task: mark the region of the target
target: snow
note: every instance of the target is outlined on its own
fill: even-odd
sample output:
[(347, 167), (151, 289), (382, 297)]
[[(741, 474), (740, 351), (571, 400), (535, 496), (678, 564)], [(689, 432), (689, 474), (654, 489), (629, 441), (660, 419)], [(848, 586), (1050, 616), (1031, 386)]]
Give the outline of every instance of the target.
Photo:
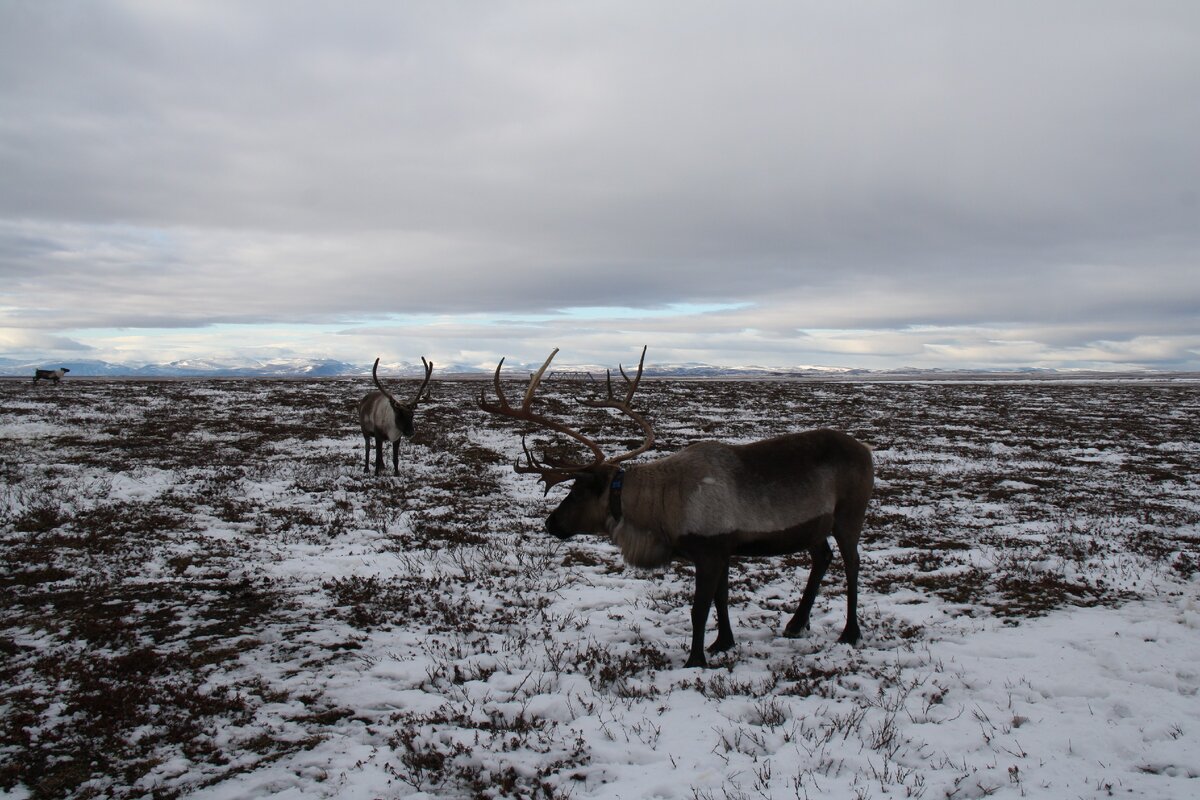
[[(248, 707), (198, 731), (224, 755), (215, 761), (166, 740), (154, 719), (124, 731), (129, 740), (159, 748), (133, 782), (98, 774), (65, 796), (184, 795), (197, 798), (419, 798), (554, 793), (577, 798), (1195, 797), (1200, 785), (1200, 580), (1178, 564), (1194, 555), (1200, 509), (1195, 447), (1181, 434), (1198, 420), (1200, 389), (1133, 403), (1122, 392), (1101, 397), (1114, 420), (1160, 418), (1184, 412), (1159, 441), (1087, 442), (1089, 430), (1035, 420), (1040, 440), (1000, 434), (978, 392), (1036, 409), (1095, 405), (1096, 389), (970, 386), (935, 410), (920, 387), (823, 387), (823, 406), (783, 399), (850, 428), (877, 446), (878, 492), (864, 543), (860, 646), (835, 644), (846, 617), (841, 574), (827, 577), (805, 638), (780, 637), (807, 576), (807, 556), (791, 566), (765, 559), (741, 562), (731, 578), (735, 647), (706, 670), (682, 669), (689, 633), (690, 569), (623, 569), (611, 543), (586, 537), (563, 545), (539, 533), (555, 497), (508, 468), (521, 446), (517, 431), (472, 412), (473, 390), (437, 387), (439, 403), (418, 414), (418, 437), (402, 446), (400, 478), (361, 476), (361, 448), (345, 383), (225, 389), (215, 382), (161, 388), (193, 399), (197, 435), (173, 440), (176, 450), (140, 449), (136, 427), (163, 402), (126, 406), (127, 383), (91, 383), (95, 433), (122, 419), (122, 432), (46, 448), (29, 431), (54, 436), (54, 395), (0, 421), (4, 447), (3, 546), (27, 559), (42, 536), (59, 548), (47, 561), (78, 574), (38, 584), (43, 606), (55, 603), (53, 591), (106, 576), (128, 592), (163, 585), (196, 592), (174, 609), (176, 632), (146, 638), (161, 650), (202, 653), (202, 632), (233, 647), (192, 675), (201, 695), (238, 691)], [(5, 672), (32, 691), (40, 685), (28, 659), (122, 646), (118, 629), (104, 645), (38, 617), (32, 600), (3, 621)], [(256, 430), (230, 427), (232, 409), (265, 392), (309, 392), (329, 410), (247, 448)], [(717, 435), (729, 441), (774, 435), (781, 424), (770, 392), (809, 392), (739, 383)], [(673, 450), (690, 439), (695, 408), (721, 408), (721, 388), (662, 385), (656, 420)], [(200, 599), (225, 597), (242, 584), (279, 591), (279, 604), (254, 611), (257, 623), (220, 633)], [(865, 411), (857, 417), (843, 403), (863, 397), (936, 415), (912, 427)], [(55, 699), (42, 709), (37, 721), (45, 738), (79, 723), (67, 699)], [(114, 539), (130, 551), (108, 555), (96, 513), (115, 506), (130, 529)], [(1182, 482), (1137, 477), (1146, 454), (1170, 458)], [(36, 585), (6, 559), (14, 601)], [(135, 528), (146, 513), (173, 508), (182, 521)], [(66, 495), (55, 519), (30, 516), (48, 496)], [(95, 548), (72, 562), (66, 549), (86, 534)], [(149, 596), (126, 619), (164, 613)], [(33, 787), (18, 781), (0, 797), (33, 797)], [(0, 715), (16, 714), (15, 695), (4, 694)], [(1157, 544), (1139, 549), (1120, 537), (1136, 534)], [(0, 768), (16, 746), (0, 741)], [(66, 698), (72, 676), (52, 688)], [(269, 757), (247, 743), (270, 742)]]
[[(535, 673), (505, 675), (472, 687), (479, 700), (504, 715), (524, 714), (571, 728), (590, 742), (593, 764), (579, 771), (578, 797), (689, 797), (731, 786), (753, 793), (759, 771), (794, 777), (773, 796), (818, 795), (836, 798), (924, 791), (928, 797), (1037, 796), (1104, 796), (1110, 789), (1121, 796), (1193, 798), (1200, 771), (1200, 753), (1188, 732), (1200, 730), (1200, 704), (1194, 600), (1132, 603), (1119, 609), (1078, 609), (1056, 613), (1017, 628), (993, 625), (967, 633), (950, 631), (918, 650), (867, 656), (890, 677), (886, 685), (862, 687), (872, 701), (860, 718), (850, 700), (779, 697), (714, 699), (687, 687), (696, 678), (687, 670), (666, 670), (655, 681), (664, 693), (652, 702), (613, 703), (579, 679), (543, 694), (522, 693), (522, 683), (544, 679)], [(371, 745), (370, 727), (355, 723), (315, 749), (239, 778), (195, 792), (192, 797), (375, 797), (400, 793), (385, 757)], [(325, 687), (344, 704), (368, 713), (402, 708), (432, 710), (437, 704), (413, 685), (425, 679), (420, 669), (393, 661), (362, 668)], [(763, 678), (735, 667), (734, 680)], [(884, 747), (871, 747), (892, 729), (895, 737)]]

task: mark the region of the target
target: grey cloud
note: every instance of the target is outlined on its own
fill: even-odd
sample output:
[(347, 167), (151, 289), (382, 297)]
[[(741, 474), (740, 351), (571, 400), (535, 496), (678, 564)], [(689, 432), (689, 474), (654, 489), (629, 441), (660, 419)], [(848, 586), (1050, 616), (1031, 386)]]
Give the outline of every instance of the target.
[[(294, 6), (220, 7), (205, 23), (130, 6), (102, 5), (54, 15), (10, 12), (6, 65), (25, 64), (6, 101), (38, 125), (18, 130), (8, 176), (48, 215), (65, 203), (74, 220), (88, 213), (188, 224), (304, 229), (311, 223), (353, 229), (378, 226), (537, 233), (545, 224), (597, 246), (608, 228), (621, 230), (651, 253), (694, 253), (688, 243), (746, 252), (740, 233), (786, 248), (827, 237), (840, 246), (851, 236), (892, 242), (924, 232), (976, 241), (981, 234), (1035, 236), (1043, 226), (1095, 225), (1097, 215), (1126, 224), (1170, 212), (1195, 185), (1196, 164), (1178, 161), (1198, 118), (1194, 55), (1177, 13), (1102, 14), (1103, 6), (1056, 14), (1038, 6), (1038, 26), (1024, 14), (934, 4), (921, 13), (883, 8), (865, 18), (808, 6), (799, 12), (776, 5), (757, 15), (727, 7), (685, 16), (668, 7), (548, 13), (532, 6), (410, 13), (385, 3), (365, 16), (289, 12)], [(1140, 179), (1138, 197), (1129, 193), (1129, 177)], [(605, 20), (625, 10), (625, 25)]]

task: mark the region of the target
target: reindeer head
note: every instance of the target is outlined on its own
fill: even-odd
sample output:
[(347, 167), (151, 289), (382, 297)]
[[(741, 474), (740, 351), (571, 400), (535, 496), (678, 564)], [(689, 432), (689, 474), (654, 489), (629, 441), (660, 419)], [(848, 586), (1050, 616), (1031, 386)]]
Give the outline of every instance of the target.
[(547, 429), (567, 436), (584, 445), (593, 455), (592, 462), (582, 463), (544, 457), (540, 460), (528, 449), (523, 436), (522, 444), (525, 460), (514, 463), (514, 471), (523, 474), (537, 474), (547, 493), (554, 485), (567, 481), (573, 482), (570, 492), (546, 520), (547, 532), (564, 539), (581, 532), (604, 532), (607, 526), (614, 479), (620, 471), (618, 464), (649, 450), (654, 445), (654, 435), (650, 424), (629, 405), (642, 377), (646, 349), (644, 347), (635, 377), (631, 380), (620, 366), (619, 370), (627, 386), (623, 401), (615, 396), (610, 371), (607, 380), (607, 399), (582, 401), (588, 407), (614, 409), (628, 416), (642, 428), (645, 438), (639, 448), (608, 458), (593, 440), (564, 424), (531, 411), (535, 392), (558, 349), (554, 350), (531, 379), (520, 407), (515, 408), (509, 404), (500, 383), (500, 374), (504, 359), (497, 366), (493, 382), (498, 402), (492, 404), (485, 399), (486, 387), (480, 392), (479, 407), (487, 412), (533, 423)]
[(431, 377), (434, 364), (421, 357), (425, 372), (424, 381), (418, 389), (411, 403), (405, 404), (399, 401), (382, 385), (377, 376), (377, 370), (380, 359), (376, 359), (373, 366), (372, 375), (374, 383), (379, 390), (388, 400), (395, 416), (397, 425), (405, 437), (412, 438), (414, 431), (413, 420), (416, 407), (420, 402)]

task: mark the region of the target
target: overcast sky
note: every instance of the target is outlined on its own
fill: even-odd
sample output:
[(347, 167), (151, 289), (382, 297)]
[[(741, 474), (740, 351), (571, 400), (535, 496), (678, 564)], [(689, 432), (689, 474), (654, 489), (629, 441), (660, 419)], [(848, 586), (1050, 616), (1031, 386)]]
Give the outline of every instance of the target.
[(188, 358), (327, 356), (357, 363), (430, 357), (439, 362), (539, 361), (556, 345), (566, 362), (613, 363), (649, 344), (648, 362), (885, 367), (1070, 367), (1200, 369), (1200, 2), (1177, 2), (403, 2), (137, 2), (0, 0), (0, 356), (45, 360), (91, 358), (138, 363)]

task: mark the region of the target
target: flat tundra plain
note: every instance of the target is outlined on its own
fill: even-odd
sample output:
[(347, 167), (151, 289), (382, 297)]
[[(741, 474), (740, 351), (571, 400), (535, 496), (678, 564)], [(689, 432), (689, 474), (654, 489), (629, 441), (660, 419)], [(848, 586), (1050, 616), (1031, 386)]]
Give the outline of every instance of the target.
[[(862, 541), (861, 644), (839, 645), (845, 590), (839, 555), (826, 578), (805, 638), (780, 637), (807, 578), (809, 555), (735, 561), (729, 601), (737, 645), (705, 670), (686, 669), (692, 569), (684, 562), (656, 571), (632, 570), (602, 536), (559, 542), (543, 533), (543, 520), (565, 488), (544, 497), (532, 477), (513, 474), (522, 428), (476, 410), (480, 382), (436, 382), (400, 455), (400, 475), (367, 476), (355, 409), (370, 380), (153, 382), (65, 379), (60, 385), (0, 380), (0, 795), (16, 798), (400, 798), (404, 797), (763, 798), (1196, 797), (1200, 792), (1200, 384), (1192, 382), (988, 383), (643, 382), (636, 404), (656, 426), (659, 456), (704, 438), (743, 442), (815, 427), (839, 428), (875, 448), (877, 483)], [(554, 379), (542, 388), (541, 409), (577, 426), (612, 452), (637, 444), (634, 425), (577, 404), (596, 384)], [(391, 380), (401, 398), (417, 384)]]

